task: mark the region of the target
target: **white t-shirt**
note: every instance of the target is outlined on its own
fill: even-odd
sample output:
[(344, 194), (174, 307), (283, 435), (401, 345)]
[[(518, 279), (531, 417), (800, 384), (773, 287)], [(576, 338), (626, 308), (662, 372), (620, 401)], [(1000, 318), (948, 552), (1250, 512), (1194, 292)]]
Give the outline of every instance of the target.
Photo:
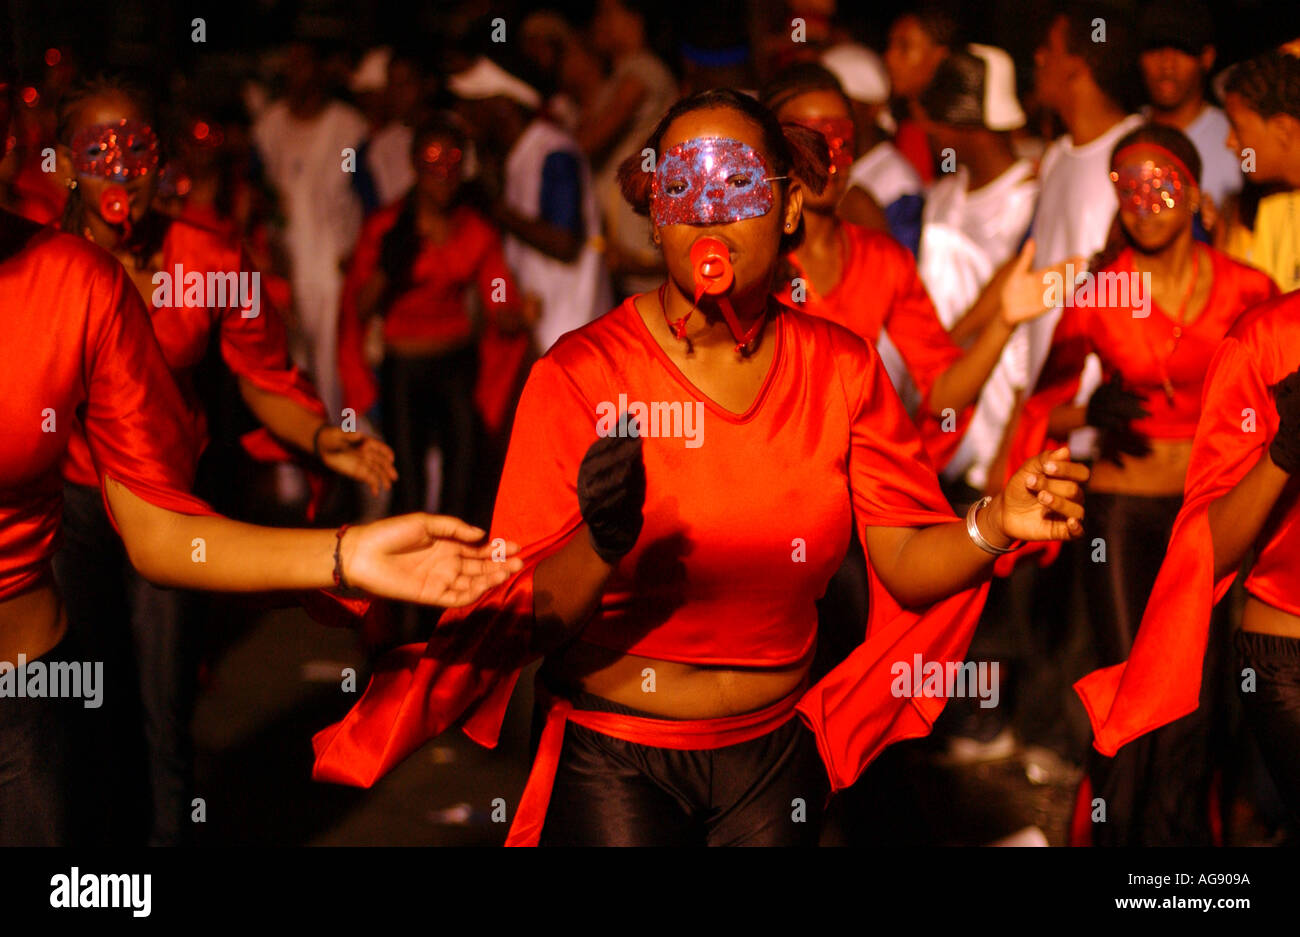
[(503, 201), (509, 208), (528, 218), (540, 218), (543, 163), (549, 154), (560, 151), (572, 154), (581, 166), (582, 214), (587, 240), (575, 261), (567, 263), (546, 255), (510, 234), (506, 236), (504, 246), (505, 258), (522, 291), (536, 296), (541, 301), (541, 317), (535, 329), (539, 350), (544, 352), (563, 334), (584, 325), (608, 310), (614, 302), (602, 253), (597, 250), (594, 241), (599, 234), (599, 215), (587, 160), (572, 137), (554, 124), (542, 118), (536, 118), (527, 127), (512, 147), (505, 161)]
[[(1031, 162), (1019, 160), (982, 188), (969, 192), (969, 172), (964, 166), (937, 179), (929, 189), (923, 213), (918, 270), (945, 327), (951, 329), (976, 300), (993, 275), (1017, 251), (1032, 221), (1038, 196), (1038, 185)], [(986, 388), (978, 400), (969, 430), (942, 474), (950, 480), (965, 476), (969, 484), (979, 489), (985, 485), (989, 465), (995, 457), (1011, 412), (1012, 398)], [(1004, 384), (1016, 351), (1005, 351), (991, 375), (989, 385), (1000, 372)], [(1013, 332), (1012, 341), (1026, 344), (1026, 335)]]
[(396, 121), (386, 125), (372, 135), (367, 150), (367, 167), (373, 180), (379, 206), (387, 206), (403, 196), (415, 184), (415, 174), (412, 164), (410, 150), (413, 140), (413, 128)]
[[(1031, 232), (1036, 244), (1034, 268), (1043, 268), (1076, 256), (1087, 259), (1104, 247), (1119, 204), (1109, 177), (1111, 151), (1122, 137), (1145, 122), (1141, 115), (1131, 114), (1099, 137), (1078, 147), (1067, 133), (1048, 147), (1039, 170), (1040, 197)], [(1028, 341), (1016, 346), (1019, 353), (1008, 358), (1010, 386), (1001, 385), (996, 392), (1013, 395), (1016, 390), (1032, 393), (1049, 352), (1062, 309), (1055, 309), (1016, 329), (1027, 333)], [(1100, 382), (1101, 368), (1095, 356), (1089, 356), (1075, 403), (1085, 403)], [(1070, 442), (1074, 454), (1083, 458), (1095, 450), (1095, 431), (1086, 428), (1071, 435)]]
[(1183, 131), (1195, 145), (1202, 162), (1201, 187), (1212, 199), (1217, 209), (1221, 210), (1228, 196), (1242, 190), (1243, 178), (1239, 156), (1227, 148), (1225, 141), (1230, 130), (1230, 124), (1224, 112), (1216, 106), (1206, 105), (1198, 116)]
[(920, 194), (923, 187), (919, 175), (903, 154), (890, 141), (882, 141), (858, 158), (851, 167), (849, 176), (850, 184), (860, 186), (868, 192), (879, 207), (884, 209), (903, 196)]

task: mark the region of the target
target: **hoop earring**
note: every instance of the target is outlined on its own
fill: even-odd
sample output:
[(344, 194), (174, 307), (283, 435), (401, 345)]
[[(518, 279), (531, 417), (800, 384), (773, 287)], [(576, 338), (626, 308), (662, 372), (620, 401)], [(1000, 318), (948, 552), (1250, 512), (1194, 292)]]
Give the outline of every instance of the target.
[(70, 191), (75, 190), (78, 186), (78, 182), (75, 178), (71, 178), (66, 182), (66, 186)]

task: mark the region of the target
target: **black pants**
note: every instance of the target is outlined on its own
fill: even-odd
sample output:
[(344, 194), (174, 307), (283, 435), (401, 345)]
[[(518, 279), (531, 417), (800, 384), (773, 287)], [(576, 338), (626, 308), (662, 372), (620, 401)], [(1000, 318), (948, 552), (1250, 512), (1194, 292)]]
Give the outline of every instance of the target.
[[(796, 716), (773, 732), (743, 743), (712, 750), (677, 750), (656, 748), (613, 738), (571, 723), (566, 726), (562, 752), (540, 845), (816, 845), (829, 784), (812, 734)], [(586, 693), (572, 697), (576, 709), (661, 718)], [(534, 738), (545, 714), (537, 708)]]
[[(1225, 639), (1222, 616), (1216, 615), (1211, 625), (1198, 710), (1128, 743), (1111, 759), (1090, 749), (1088, 767), (1093, 796), (1105, 801), (1105, 822), (1092, 823), (1093, 845), (1210, 845), (1211, 785), (1219, 763), (1223, 645)], [(1181, 504), (1180, 496), (1150, 497), (1089, 492), (1087, 501), (1090, 550), (1096, 537), (1105, 540), (1105, 562), (1085, 562), (1084, 575), (1089, 616), (1101, 666), (1115, 665), (1127, 659), (1168, 545), (1173, 524)]]
[[(84, 700), (65, 698), (18, 698), (0, 696), (0, 846), (60, 846), (73, 844), (75, 798), (72, 791), (80, 768), (74, 761), (77, 750), (77, 725), (84, 707)], [(77, 659), (67, 638), (39, 659), (46, 664)], [(9, 676), (19, 677), (18, 670)]]
[(1242, 631), (1235, 634), (1238, 668), (1236, 677), (1247, 667), (1255, 672), (1254, 692), (1240, 692), (1246, 719), (1252, 730), (1269, 771), (1293, 820), (1300, 823), (1300, 639)]
[(473, 345), (437, 356), (404, 356), (389, 352), (384, 359), (381, 371), (383, 431), (395, 454), (395, 466), (399, 476), (394, 488), (392, 505), (394, 514), (421, 511), (425, 508), (428, 482), (425, 473), (425, 451), (435, 442), (441, 450), (441, 482), (438, 512), (466, 518), (471, 501), (471, 487), (478, 448), (479, 429), (473, 398), (478, 368), (477, 350)]
[(82, 753), (89, 764), (77, 792), (89, 825), (82, 833), (91, 843), (175, 845), (190, 839), (193, 756), (190, 725), (197, 691), (193, 592), (156, 587), (136, 573), (107, 517), (98, 489), (66, 484), (64, 491), (63, 543), (55, 559), (55, 576), (68, 613), (69, 632), (89, 659), (104, 661), (106, 687), (103, 706), (85, 715)]

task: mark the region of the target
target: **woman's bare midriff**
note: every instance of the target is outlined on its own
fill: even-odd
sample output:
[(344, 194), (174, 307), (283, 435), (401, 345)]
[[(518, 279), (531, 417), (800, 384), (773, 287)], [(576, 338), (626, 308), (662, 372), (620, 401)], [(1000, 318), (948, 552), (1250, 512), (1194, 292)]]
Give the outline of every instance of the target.
[(62, 639), (66, 630), (66, 618), (61, 600), (51, 584), (44, 584), (21, 594), (0, 602), (0, 661), (17, 665), (20, 653), (30, 661), (47, 653)]
[(1243, 614), (1242, 630), (1259, 633), (1300, 639), (1300, 617), (1277, 608), (1248, 593)]
[(1150, 439), (1151, 452), (1145, 457), (1121, 456), (1122, 464), (1118, 466), (1107, 460), (1099, 459), (1092, 465), (1092, 474), (1087, 486), (1089, 491), (1156, 497), (1183, 494), (1193, 440), (1172, 440)]
[(812, 653), (796, 664), (778, 668), (739, 668), (705, 667), (626, 654), (578, 641), (549, 656), (543, 669), (545, 679), (558, 692), (582, 691), (632, 708), (673, 719), (711, 719), (752, 712), (778, 702), (796, 690), (805, 679), (811, 665)]

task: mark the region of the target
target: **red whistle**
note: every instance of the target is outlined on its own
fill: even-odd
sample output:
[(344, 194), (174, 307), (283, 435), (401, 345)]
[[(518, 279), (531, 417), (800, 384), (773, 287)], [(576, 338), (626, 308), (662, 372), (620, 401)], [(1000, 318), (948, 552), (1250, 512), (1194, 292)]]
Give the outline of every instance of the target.
[(129, 219), (129, 196), (125, 189), (119, 186), (110, 186), (104, 190), (101, 196), (99, 208), (101, 216), (110, 224), (119, 225), (123, 224)]
[(694, 281), (696, 301), (703, 295), (716, 295), (724, 293), (734, 282), (734, 272), (727, 246), (718, 239), (710, 237), (702, 237), (691, 246), (690, 256), (694, 270)]

